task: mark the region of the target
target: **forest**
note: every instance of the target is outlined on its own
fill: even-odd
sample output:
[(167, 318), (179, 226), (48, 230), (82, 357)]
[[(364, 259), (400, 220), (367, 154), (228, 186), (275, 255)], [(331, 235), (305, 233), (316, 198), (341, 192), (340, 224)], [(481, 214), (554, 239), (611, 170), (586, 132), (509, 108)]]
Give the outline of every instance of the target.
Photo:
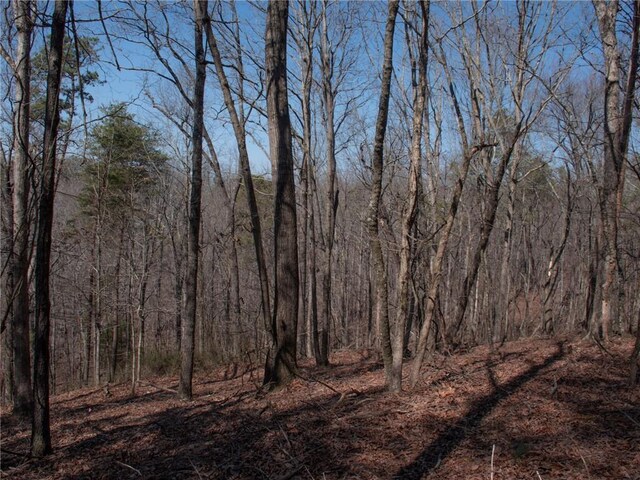
[(632, 478), (640, 472), (640, 147), (637, 134), (640, 124), (640, 0), (544, 1), (522, 0), (353, 0), (50, 0), (0, 1), (0, 181), (1, 185), (0, 478), (407, 478)]

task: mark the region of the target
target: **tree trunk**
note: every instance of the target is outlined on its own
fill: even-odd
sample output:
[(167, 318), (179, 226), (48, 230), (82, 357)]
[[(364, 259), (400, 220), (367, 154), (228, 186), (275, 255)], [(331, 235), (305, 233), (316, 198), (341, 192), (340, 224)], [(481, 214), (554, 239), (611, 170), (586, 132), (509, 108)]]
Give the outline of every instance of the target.
[(392, 345), (392, 356), (391, 375), (387, 377), (387, 388), (391, 391), (400, 391), (402, 387), (402, 371), (404, 352), (405, 329), (408, 313), (409, 289), (411, 270), (411, 239), (418, 208), (419, 183), (421, 178), (422, 144), (422, 129), (426, 98), (428, 49), (428, 30), (430, 1), (420, 1), (422, 20), (421, 31), (418, 40), (419, 57), (417, 65), (418, 73), (418, 81), (414, 88), (412, 141), (411, 146), (407, 201), (402, 213), (402, 225), (400, 254), (400, 264), (398, 276), (398, 293), (395, 332)]
[(50, 298), (49, 286), (50, 276), (51, 236), (53, 221), (54, 207), (57, 137), (59, 121), (59, 100), (62, 66), (62, 57), (68, 0), (56, 0), (51, 25), (51, 34), (48, 67), (43, 149), (36, 242), (35, 291), (36, 306), (34, 350), (34, 405), (32, 425), (31, 450), (32, 456), (39, 457), (49, 454), (52, 450), (51, 444), (49, 406), (49, 388)]
[[(1, 366), (3, 374), (2, 379), (2, 400), (7, 404), (13, 402), (13, 388), (14, 384), (13, 375), (13, 344), (12, 321), (13, 296), (14, 288), (11, 267), (0, 269), (1, 287), (3, 291), (11, 294), (2, 295), (0, 334), (2, 338), (2, 351)], [(0, 199), (1, 219), (1, 234), (3, 239), (0, 243), (0, 264), (10, 266), (10, 260), (13, 253), (13, 210), (11, 178), (11, 164), (6, 160), (4, 149), (0, 149), (0, 160), (2, 191)]]
[(384, 44), (384, 56), (381, 89), (375, 132), (374, 148), (372, 158), (372, 180), (371, 191), (366, 220), (370, 243), (373, 278), (375, 294), (375, 315), (380, 335), (380, 339), (387, 381), (391, 379), (392, 353), (389, 322), (387, 273), (379, 235), (380, 207), (382, 192), (382, 181), (384, 161), (384, 143), (387, 125), (389, 106), (391, 79), (393, 68), (393, 40), (395, 28), (395, 21), (399, 6), (399, 0), (390, 0), (388, 6), (388, 13), (385, 31)]
[(322, 32), (320, 45), (322, 78), (322, 92), (324, 101), (325, 119), (327, 175), (325, 197), (325, 208), (326, 226), (324, 242), (324, 251), (322, 269), (322, 293), (321, 297), (322, 307), (322, 328), (320, 332), (320, 337), (315, 340), (320, 342), (320, 353), (319, 364), (325, 366), (329, 365), (329, 335), (332, 316), (332, 304), (331, 300), (332, 284), (333, 248), (334, 244), (336, 220), (336, 212), (338, 204), (338, 197), (336, 191), (336, 151), (335, 128), (335, 93), (332, 81), (334, 74), (333, 53), (330, 49), (327, 21), (327, 2), (323, 2), (322, 15)]
[(636, 335), (634, 347), (630, 360), (629, 385), (634, 388), (637, 384), (637, 376), (638, 368), (640, 361), (640, 309), (637, 316)]
[(612, 322), (614, 292), (618, 271), (619, 256), (618, 241), (618, 227), (620, 215), (622, 194), (624, 185), (625, 163), (632, 120), (633, 104), (638, 63), (640, 16), (640, 2), (634, 1), (634, 11), (632, 39), (627, 80), (622, 103), (620, 98), (621, 86), (620, 72), (621, 54), (618, 46), (616, 30), (616, 19), (618, 11), (618, 0), (607, 1), (593, 0), (603, 48), (605, 66), (604, 125), (604, 165), (602, 191), (602, 217), (604, 229), (604, 279), (602, 287), (602, 312), (601, 323), (603, 340), (608, 341)]
[(200, 250), (199, 249), (201, 212), (203, 119), (204, 105), (204, 90), (206, 78), (206, 61), (203, 40), (203, 27), (209, 24), (207, 8), (207, 0), (194, 0), (195, 26), (194, 31), (196, 72), (193, 105), (194, 114), (193, 121), (192, 142), (191, 191), (189, 209), (189, 229), (186, 286), (185, 317), (182, 322), (181, 347), (181, 366), (179, 388), (179, 396), (184, 399), (192, 399), (192, 382), (195, 338), (194, 334), (197, 308), (197, 285)]
[(30, 161), (29, 151), (30, 119), (30, 81), (31, 69), (30, 56), (33, 25), (31, 14), (32, 5), (30, 1), (14, 0), (13, 6), (18, 37), (15, 64), (15, 96), (16, 110), (14, 114), (14, 136), (12, 160), (13, 208), (13, 251), (11, 257), (11, 276), (14, 289), (11, 296), (13, 348), (13, 413), (19, 417), (28, 418), (32, 407), (29, 310), (29, 229), (29, 177), (28, 173)]
[(277, 162), (274, 220), (275, 286), (274, 311), (272, 328), (273, 338), (272, 349), (269, 353), (265, 369), (264, 383), (276, 388), (285, 385), (293, 378), (296, 368), (296, 336), (299, 293), (296, 205), (291, 127), (289, 115), (286, 57), (287, 45), (288, 1), (270, 2), (267, 9), (267, 17), (265, 62), (270, 153), (272, 162)]
[(213, 59), (217, 74), (223, 94), (224, 102), (230, 117), (237, 145), (242, 178), (245, 185), (253, 239), (260, 282), (262, 317), (265, 330), (270, 331), (271, 304), (267, 271), (262, 239), (261, 223), (255, 193), (246, 142), (246, 133), (242, 109), (237, 109), (232, 96), (232, 91), (223, 66), (222, 59), (210, 22), (205, 25), (207, 40)]
[(321, 348), (319, 340), (319, 326), (318, 309), (317, 286), (317, 270), (316, 253), (318, 249), (316, 233), (315, 208), (313, 200), (316, 194), (316, 187), (314, 165), (310, 163), (307, 175), (309, 178), (309, 199), (308, 222), (309, 244), (311, 251), (309, 258), (309, 268), (308, 317), (308, 328), (310, 333), (309, 342), (309, 349), (312, 350), (317, 365), (322, 365), (322, 360)]
[[(461, 108), (453, 84), (452, 76), (444, 54), (441, 49), (441, 59), (447, 78), (450, 94), (454, 109), (463, 152), (463, 158), (459, 175), (455, 184), (444, 227), (431, 266), (431, 282), (427, 291), (425, 314), (418, 338), (415, 357), (410, 374), (410, 385), (413, 389), (417, 383), (426, 352), (432, 323), (436, 321), (436, 308), (439, 302), (439, 290), (442, 279), (442, 271), (445, 255), (452, 230), (458, 211), (460, 201), (472, 159), (483, 149), (494, 145), (478, 145), (470, 147), (468, 142), (467, 133)], [(438, 321), (438, 334), (446, 341), (444, 321)], [(470, 87), (473, 93), (473, 80)], [(445, 305), (445, 315), (448, 310)]]

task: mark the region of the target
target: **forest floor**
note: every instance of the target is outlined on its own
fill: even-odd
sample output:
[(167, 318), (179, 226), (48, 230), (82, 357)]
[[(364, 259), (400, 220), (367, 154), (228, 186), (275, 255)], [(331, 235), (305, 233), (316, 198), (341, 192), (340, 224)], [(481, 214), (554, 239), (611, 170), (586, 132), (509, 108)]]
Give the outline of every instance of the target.
[(605, 350), (591, 342), (550, 339), (512, 342), (495, 351), (483, 346), (458, 355), (433, 357), (423, 371), (423, 378), (416, 390), (395, 394), (385, 393), (383, 366), (368, 352), (336, 351), (330, 368), (319, 369), (303, 362), (300, 377), (289, 387), (266, 396), (259, 394), (259, 370), (252, 370), (229, 380), (230, 368), (196, 376), (193, 401), (180, 401), (170, 390), (177, 388), (177, 377), (155, 378), (144, 383), (133, 397), (127, 384), (112, 386), (108, 396), (103, 389), (83, 389), (52, 398), (52, 430), (55, 452), (47, 459), (35, 460), (19, 455), (28, 452), (29, 425), (16, 424), (5, 408), (1, 413), (2, 431), (1, 477), (19, 479), (286, 479), (594, 479), (640, 479), (640, 388), (630, 390), (625, 383), (632, 340), (617, 341)]

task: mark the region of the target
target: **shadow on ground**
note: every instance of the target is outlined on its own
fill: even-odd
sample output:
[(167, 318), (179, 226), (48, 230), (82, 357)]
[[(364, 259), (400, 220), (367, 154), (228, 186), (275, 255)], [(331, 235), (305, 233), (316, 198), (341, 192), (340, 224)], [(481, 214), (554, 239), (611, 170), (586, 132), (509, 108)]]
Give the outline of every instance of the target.
[[(166, 391), (96, 403), (85, 416), (87, 405), (61, 403), (54, 406), (59, 423), (54, 426), (54, 437), (84, 431), (44, 461), (26, 461), (3, 454), (1, 475), (8, 478), (147, 479), (356, 479), (489, 478), (488, 467), (492, 449), (496, 449), (496, 478), (556, 478), (631, 478), (640, 440), (640, 429), (633, 430), (640, 415), (638, 403), (611, 402), (604, 394), (624, 398), (637, 398), (624, 389), (611, 364), (609, 370), (594, 371), (594, 366), (602, 364), (602, 356), (583, 357), (584, 364), (568, 363), (564, 344), (546, 344), (544, 349), (525, 346), (522, 353), (504, 355), (502, 364), (488, 353), (480, 363), (477, 356), (414, 393), (388, 394), (380, 386), (383, 373), (376, 362), (367, 361), (336, 366), (334, 371), (309, 369), (304, 374), (332, 384), (342, 395), (313, 380), (259, 400), (250, 385), (216, 383), (210, 388), (228, 387), (230, 393), (222, 398), (203, 393), (192, 402), (180, 402)], [(18, 451), (26, 445), (25, 436), (3, 439), (3, 448)], [(571, 439), (566, 438), (563, 422), (568, 418), (573, 433)], [(449, 395), (447, 389), (455, 387), (457, 393)], [(202, 381), (200, 387), (213, 383)]]

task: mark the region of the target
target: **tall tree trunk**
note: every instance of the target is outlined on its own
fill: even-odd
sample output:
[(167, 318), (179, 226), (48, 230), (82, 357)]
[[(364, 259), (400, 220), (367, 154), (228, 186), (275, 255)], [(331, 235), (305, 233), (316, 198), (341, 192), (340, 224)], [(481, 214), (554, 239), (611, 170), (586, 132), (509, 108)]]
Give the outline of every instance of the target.
[(552, 297), (556, 289), (560, 262), (568, 240), (571, 226), (571, 216), (573, 208), (573, 201), (571, 195), (571, 173), (567, 168), (567, 204), (565, 212), (563, 233), (560, 244), (557, 248), (553, 245), (550, 250), (548, 263), (545, 281), (543, 285), (542, 306), (543, 313), (542, 324), (542, 331), (546, 333), (552, 333), (554, 330)]
[(203, 120), (204, 106), (204, 90), (206, 78), (206, 61), (203, 41), (204, 37), (203, 30), (209, 23), (207, 0), (194, 0), (195, 27), (194, 31), (196, 72), (193, 105), (194, 114), (193, 121), (192, 142), (191, 191), (189, 209), (189, 229), (186, 286), (185, 315), (182, 324), (181, 347), (181, 366), (179, 388), (179, 396), (184, 399), (192, 399), (192, 382), (195, 338), (194, 334), (197, 308), (197, 292), (198, 268), (200, 252), (199, 247), (201, 212)]
[[(300, 140), (303, 157), (301, 175), (301, 193), (303, 218), (302, 233), (302, 242), (300, 247), (301, 302), (300, 309), (300, 317), (305, 324), (305, 328), (301, 329), (300, 344), (307, 356), (313, 355), (312, 317), (316, 304), (308, 309), (315, 300), (311, 299), (310, 291), (313, 287), (315, 293), (315, 285), (310, 285), (312, 275), (315, 283), (315, 243), (310, 243), (310, 238), (313, 233), (313, 207), (311, 181), (313, 166), (311, 156), (312, 145), (311, 132), (312, 127), (311, 108), (311, 92), (313, 81), (313, 54), (315, 33), (317, 26), (315, 14), (315, 2), (300, 1), (298, 11), (298, 30), (293, 34), (299, 53), (302, 66), (301, 84), (302, 136)], [(309, 263), (314, 263), (314, 267), (310, 268)], [(320, 363), (318, 357), (315, 362)]]
[(13, 347), (12, 320), (13, 296), (14, 290), (12, 273), (10, 263), (13, 252), (13, 210), (11, 178), (11, 164), (6, 158), (4, 149), (0, 149), (0, 161), (2, 190), (0, 198), (1, 220), (0, 264), (9, 267), (0, 269), (0, 275), (2, 283), (1, 288), (8, 294), (2, 295), (0, 334), (2, 338), (2, 350), (1, 367), (4, 374), (2, 378), (2, 400), (8, 403), (13, 402), (13, 388), (14, 384), (13, 375)]
[(640, 18), (640, 1), (636, 0), (634, 4), (632, 39), (627, 80), (622, 101), (620, 97), (621, 89), (620, 67), (621, 59), (616, 30), (616, 21), (618, 10), (618, 1), (593, 0), (603, 48), (605, 66), (604, 125), (604, 165), (602, 191), (602, 213), (605, 257), (604, 266), (604, 279), (602, 287), (602, 310), (601, 323), (603, 340), (608, 341), (612, 322), (614, 289), (618, 272), (619, 255), (618, 242), (618, 228), (624, 184), (625, 163), (632, 120), (633, 104), (638, 64)]
[(308, 271), (309, 269), (308, 316), (308, 329), (310, 333), (309, 340), (309, 349), (312, 351), (317, 365), (322, 365), (322, 357), (319, 336), (318, 302), (317, 293), (317, 264), (316, 260), (317, 244), (317, 239), (315, 215), (315, 208), (313, 200), (316, 194), (315, 169), (313, 164), (311, 163), (307, 172), (309, 180), (308, 227), (310, 252)]
[(296, 344), (299, 291), (296, 205), (291, 127), (289, 115), (286, 56), (287, 50), (288, 1), (269, 2), (267, 10), (265, 61), (270, 153), (272, 162), (277, 162), (274, 220), (275, 282), (274, 310), (272, 331), (273, 335), (273, 344), (266, 363), (264, 383), (276, 388), (286, 384), (293, 378), (296, 368)]
[[(436, 318), (436, 309), (439, 302), (439, 290), (442, 279), (442, 272), (445, 255), (452, 230), (458, 211), (460, 201), (472, 159), (483, 149), (495, 145), (477, 145), (470, 147), (461, 107), (454, 87), (452, 75), (442, 49), (440, 49), (441, 59), (446, 74), (449, 91), (455, 111), (457, 126), (463, 152), (463, 157), (460, 171), (455, 183), (444, 227), (437, 246), (436, 252), (431, 264), (431, 277), (426, 299), (425, 313), (418, 338), (415, 357), (410, 374), (410, 386), (415, 387), (419, 378), (419, 374), (426, 354), (430, 329)], [(444, 321), (439, 321), (438, 326), (438, 332), (446, 340), (444, 332)], [(473, 84), (471, 80), (470, 87), (473, 96)], [(445, 307), (445, 315), (448, 308)]]
[(327, 2), (323, 2), (322, 15), (322, 32), (320, 45), (322, 73), (322, 90), (324, 102), (325, 116), (326, 151), (327, 171), (325, 198), (325, 209), (326, 225), (324, 243), (324, 250), (322, 270), (322, 329), (320, 333), (320, 337), (315, 340), (320, 342), (320, 353), (319, 364), (325, 366), (329, 365), (329, 336), (332, 317), (332, 277), (333, 255), (338, 197), (336, 190), (336, 151), (335, 128), (335, 92), (332, 80), (334, 76), (334, 63), (328, 34), (327, 13)]
[(102, 302), (102, 235), (101, 216), (99, 215), (96, 223), (96, 227), (93, 252), (95, 252), (94, 265), (95, 272), (93, 276), (95, 283), (95, 287), (91, 293), (93, 297), (91, 321), (91, 337), (90, 344), (94, 347), (92, 348), (93, 366), (93, 385), (98, 387), (100, 374), (100, 330)]
[(49, 284), (50, 278), (51, 236), (53, 222), (54, 206), (57, 138), (59, 121), (59, 100), (62, 66), (62, 55), (68, 5), (69, 0), (56, 0), (51, 25), (51, 32), (48, 67), (43, 149), (36, 241), (35, 290), (35, 307), (34, 372), (34, 404), (32, 425), (31, 454), (35, 457), (40, 457), (48, 454), (52, 451), (50, 429), (49, 402), (49, 384), (50, 300)]
[(375, 315), (379, 331), (387, 381), (391, 379), (392, 353), (389, 322), (387, 272), (379, 233), (380, 209), (384, 160), (384, 144), (388, 118), (391, 82), (391, 76), (393, 69), (393, 40), (395, 28), (395, 22), (399, 6), (399, 0), (390, 0), (388, 6), (388, 13), (385, 31), (384, 44), (384, 55), (381, 88), (375, 131), (374, 147), (372, 157), (372, 180), (371, 191), (366, 220), (370, 244), (373, 278), (375, 294)]
[[(8, 294), (2, 295), (2, 304), (0, 308), (2, 319), (0, 326), (0, 335), (2, 339), (2, 357), (0, 361), (4, 367), (2, 379), (2, 401), (8, 404), (13, 402), (13, 328), (11, 327), (13, 319), (12, 313), (13, 303), (13, 276), (10, 268), (3, 268), (0, 272), (2, 283), (1, 289)], [(4, 150), (0, 149), (2, 174), (2, 193), (0, 199), (0, 207), (2, 211), (2, 237), (4, 241), (0, 242), (0, 261), (2, 265), (10, 266), (10, 259), (13, 252), (13, 203), (11, 199), (11, 165), (5, 157)], [(28, 393), (31, 394), (31, 388)]]
[(14, 141), (12, 158), (13, 210), (13, 252), (11, 256), (11, 273), (13, 288), (11, 300), (13, 346), (13, 410), (15, 415), (24, 418), (29, 418), (32, 404), (29, 317), (29, 281), (28, 277), (29, 263), (29, 178), (28, 172), (30, 161), (29, 153), (30, 105), (30, 79), (31, 69), (30, 56), (33, 25), (31, 14), (32, 4), (29, 0), (14, 0), (13, 8), (18, 36), (15, 64), (15, 97), (16, 109), (14, 115)]
[(229, 82), (223, 66), (222, 59), (210, 22), (206, 22), (206, 37), (213, 59), (217, 75), (222, 89), (224, 102), (230, 117), (236, 140), (242, 177), (245, 187), (251, 223), (251, 227), (256, 257), (261, 293), (261, 308), (263, 323), (268, 332), (271, 327), (270, 317), (271, 313), (271, 304), (267, 271), (262, 239), (262, 229), (253, 182), (246, 142), (245, 122), (242, 107), (236, 108)]
[(407, 201), (402, 213), (402, 225), (400, 255), (400, 264), (398, 276), (398, 293), (395, 329), (392, 347), (392, 356), (391, 375), (387, 375), (387, 388), (391, 391), (400, 391), (402, 387), (402, 368), (403, 364), (405, 329), (408, 315), (409, 289), (411, 270), (411, 242), (412, 232), (417, 214), (422, 155), (422, 131), (426, 97), (428, 50), (428, 30), (430, 1), (420, 1), (422, 24), (418, 40), (419, 57), (416, 67), (418, 71), (418, 80), (414, 87), (412, 141), (411, 146)]
[(114, 322), (112, 328), (112, 336), (111, 349), (109, 363), (109, 382), (113, 382), (115, 380), (115, 376), (117, 369), (117, 361), (119, 350), (119, 338), (120, 316), (120, 277), (124, 246), (124, 239), (125, 225), (123, 222), (120, 233), (118, 252), (114, 277), (115, 289), (115, 295)]

